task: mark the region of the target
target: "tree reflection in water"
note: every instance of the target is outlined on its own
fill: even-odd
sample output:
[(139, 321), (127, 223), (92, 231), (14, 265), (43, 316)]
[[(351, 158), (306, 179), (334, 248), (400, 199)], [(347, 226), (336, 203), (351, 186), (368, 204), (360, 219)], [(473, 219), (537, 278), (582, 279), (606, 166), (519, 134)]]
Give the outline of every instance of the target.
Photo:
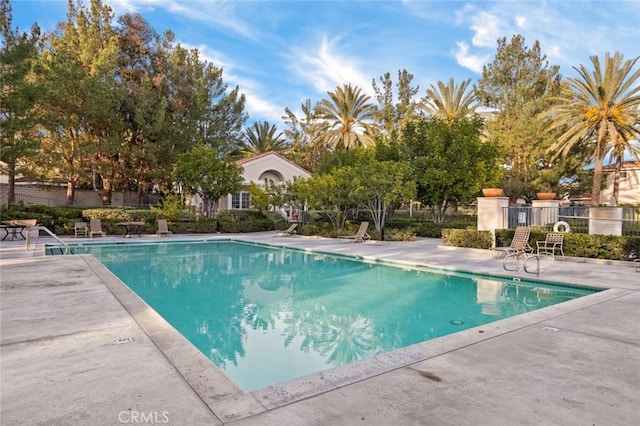
[(369, 319), (359, 315), (350, 315), (340, 316), (330, 313), (323, 307), (316, 306), (315, 311), (298, 310), (299, 316), (292, 313), (286, 321), (284, 345), (288, 347), (296, 336), (302, 336), (303, 340), (300, 349), (305, 352), (313, 349), (326, 357), (327, 364), (337, 366), (345, 364), (374, 355), (377, 347), (374, 328)]

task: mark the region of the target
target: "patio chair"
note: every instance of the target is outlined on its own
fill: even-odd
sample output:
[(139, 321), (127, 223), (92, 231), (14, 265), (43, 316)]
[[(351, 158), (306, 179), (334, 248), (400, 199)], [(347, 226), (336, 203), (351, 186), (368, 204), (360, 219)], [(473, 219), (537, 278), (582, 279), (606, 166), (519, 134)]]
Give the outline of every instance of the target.
[(88, 233), (89, 229), (88, 228), (88, 224), (85, 222), (77, 222), (74, 224), (75, 238), (82, 237), (88, 237)]
[(533, 248), (529, 244), (528, 242), (530, 234), (530, 228), (526, 226), (518, 226), (515, 230), (514, 236), (509, 246), (501, 247), (497, 247), (493, 250), (505, 252), (505, 257), (510, 255), (514, 255), (518, 256), (533, 252)]
[(102, 231), (101, 226), (101, 220), (99, 219), (90, 219), (89, 231), (89, 235), (91, 239), (95, 235), (97, 235), (102, 237), (106, 237), (106, 232)]
[(299, 223), (293, 223), (289, 228), (283, 231), (276, 232), (274, 235), (277, 236), (290, 236), (296, 234), (296, 228), (298, 224)]
[(546, 236), (544, 241), (536, 241), (537, 251), (537, 255), (550, 255), (555, 261), (555, 255), (557, 250), (562, 256), (563, 261), (564, 260), (563, 243), (563, 233), (548, 233)]
[(369, 222), (364, 221), (366, 222), (361, 222), (359, 229), (355, 235), (351, 236), (341, 236), (338, 238), (347, 239), (353, 239), (355, 243), (356, 242), (363, 242), (369, 240), (371, 238), (367, 231), (369, 224)]
[(157, 223), (158, 228), (156, 233), (160, 238), (164, 235), (168, 236), (172, 234), (172, 233), (173, 232), (168, 229), (168, 223), (166, 219), (159, 219), (158, 218)]

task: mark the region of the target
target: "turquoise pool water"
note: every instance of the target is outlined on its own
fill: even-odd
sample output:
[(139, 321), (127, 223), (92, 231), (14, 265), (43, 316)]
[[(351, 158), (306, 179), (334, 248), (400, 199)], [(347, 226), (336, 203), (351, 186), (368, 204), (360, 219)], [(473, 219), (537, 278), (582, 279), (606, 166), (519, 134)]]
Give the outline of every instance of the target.
[(216, 364), (242, 389), (251, 390), (394, 350), (431, 339), (593, 293), (597, 290), (502, 279), (489, 276), (429, 271), (362, 261), (352, 258), (231, 241), (193, 241), (164, 243), (87, 244), (74, 247), (74, 253), (91, 253)]

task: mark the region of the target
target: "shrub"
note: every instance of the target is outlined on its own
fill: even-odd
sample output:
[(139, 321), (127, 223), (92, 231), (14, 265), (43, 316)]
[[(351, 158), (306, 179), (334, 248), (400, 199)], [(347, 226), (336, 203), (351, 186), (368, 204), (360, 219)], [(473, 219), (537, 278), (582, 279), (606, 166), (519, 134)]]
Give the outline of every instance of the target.
[(472, 229), (451, 229), (447, 228), (442, 230), (442, 238), (445, 246), (463, 247), (484, 249), (488, 249), (492, 247), (492, 240), (490, 231), (480, 231)]
[(175, 222), (183, 220), (196, 220), (195, 208), (185, 206), (178, 194), (169, 194), (164, 199), (162, 203), (155, 206), (150, 206), (150, 211), (155, 214), (155, 218), (164, 218), (171, 222)]
[(403, 229), (389, 228), (385, 229), (385, 233), (384, 234), (385, 240), (392, 241), (414, 241), (416, 237), (416, 232), (414, 227), (408, 227)]

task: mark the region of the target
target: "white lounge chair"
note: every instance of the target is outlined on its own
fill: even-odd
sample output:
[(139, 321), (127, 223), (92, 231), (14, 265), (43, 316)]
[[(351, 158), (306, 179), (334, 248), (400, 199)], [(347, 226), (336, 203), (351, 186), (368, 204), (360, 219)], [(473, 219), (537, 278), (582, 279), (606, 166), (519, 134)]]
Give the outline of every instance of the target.
[(537, 255), (550, 255), (555, 261), (555, 255), (557, 251), (562, 255), (562, 259), (564, 260), (563, 243), (563, 239), (564, 237), (562, 233), (548, 233), (546, 236), (544, 241), (536, 241), (537, 251)]
[(159, 219), (158, 218), (157, 223), (158, 228), (156, 233), (160, 238), (164, 235), (168, 236), (172, 234), (172, 233), (173, 232), (168, 229), (168, 223), (166, 219)]
[(101, 220), (99, 219), (90, 219), (89, 234), (90, 238), (93, 238), (95, 234), (101, 237), (106, 237), (106, 232), (102, 231), (101, 226)]
[(364, 221), (366, 222), (361, 222), (360, 226), (356, 234), (352, 236), (341, 236), (338, 238), (347, 239), (351, 239), (355, 241), (353, 242), (363, 242), (369, 240), (371, 238), (367, 231), (369, 224), (369, 222)]
[(289, 228), (283, 231), (276, 232), (274, 235), (277, 236), (290, 236), (296, 234), (297, 231), (295, 230), (298, 224), (299, 223), (293, 223)]
[(76, 222), (74, 225), (75, 238), (82, 237), (87, 237), (88, 235), (89, 229), (89, 225), (85, 222)]
[(529, 245), (528, 241), (530, 236), (530, 228), (526, 226), (518, 226), (515, 230), (514, 236), (509, 246), (499, 247), (494, 248), (497, 251), (501, 251), (505, 252), (505, 255), (508, 256), (514, 254), (518, 256), (529, 253), (533, 253), (533, 248)]

